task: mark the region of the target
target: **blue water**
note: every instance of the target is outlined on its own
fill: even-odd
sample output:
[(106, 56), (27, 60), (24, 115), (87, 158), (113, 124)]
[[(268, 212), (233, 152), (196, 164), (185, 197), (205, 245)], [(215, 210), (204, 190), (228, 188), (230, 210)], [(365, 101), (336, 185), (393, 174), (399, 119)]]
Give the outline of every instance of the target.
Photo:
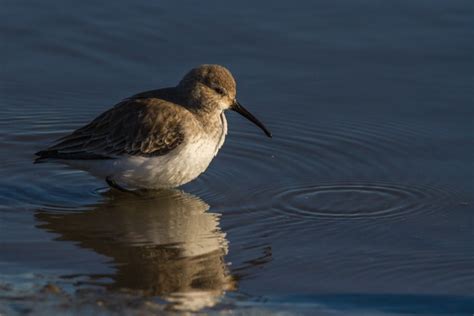
[[(471, 315), (474, 311), (474, 128), (472, 123), (474, 92), (474, 2), (469, 0), (359, 1), (240, 2), (146, 1), (39, 1), (5, 0), (0, 11), (0, 197), (0, 314), (150, 314), (172, 310), (204, 311), (208, 313), (342, 315)], [(204, 175), (179, 190), (144, 196), (131, 196), (109, 191), (105, 183), (79, 171), (52, 164), (32, 165), (33, 153), (84, 124), (120, 100), (141, 91), (175, 85), (189, 69), (204, 62), (226, 65), (237, 78), (239, 100), (270, 128), (275, 136), (270, 140), (246, 120), (232, 113), (228, 114), (229, 135), (223, 148)], [(60, 289), (49, 294), (47, 284)]]

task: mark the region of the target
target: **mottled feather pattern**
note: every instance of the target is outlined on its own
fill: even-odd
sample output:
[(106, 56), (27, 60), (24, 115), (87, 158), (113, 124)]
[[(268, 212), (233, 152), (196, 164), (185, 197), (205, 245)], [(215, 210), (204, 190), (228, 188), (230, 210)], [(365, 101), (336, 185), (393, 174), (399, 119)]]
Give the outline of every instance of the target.
[(87, 159), (99, 159), (114, 158), (123, 154), (147, 157), (163, 155), (174, 149), (184, 141), (184, 135), (175, 111), (172, 111), (166, 101), (157, 99), (153, 100), (147, 99), (128, 99), (118, 104), (113, 108), (105, 112), (90, 123), (69, 135), (58, 140), (59, 142), (46, 150), (39, 152), (40, 158)]

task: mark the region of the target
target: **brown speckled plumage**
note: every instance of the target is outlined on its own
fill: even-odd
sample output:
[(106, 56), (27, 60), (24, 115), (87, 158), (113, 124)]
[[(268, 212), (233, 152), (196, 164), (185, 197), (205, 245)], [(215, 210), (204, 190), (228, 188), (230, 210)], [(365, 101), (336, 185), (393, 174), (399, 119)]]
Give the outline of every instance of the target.
[(184, 133), (181, 126), (179, 112), (185, 112), (185, 108), (178, 112), (170, 103), (157, 98), (131, 99), (123, 101), (101, 115), (85, 126), (64, 137), (56, 144), (44, 151), (38, 153), (41, 157), (68, 158), (88, 159), (109, 158), (125, 154), (129, 155), (152, 156), (163, 155), (177, 147), (184, 139)]

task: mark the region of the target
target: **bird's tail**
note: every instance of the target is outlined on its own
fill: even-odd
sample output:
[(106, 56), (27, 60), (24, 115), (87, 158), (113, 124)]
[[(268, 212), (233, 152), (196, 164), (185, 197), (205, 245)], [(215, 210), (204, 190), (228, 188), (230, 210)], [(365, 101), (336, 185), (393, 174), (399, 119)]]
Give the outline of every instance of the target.
[(58, 152), (55, 150), (42, 150), (44, 151), (39, 151), (35, 153), (35, 156), (39, 156), (35, 158), (33, 162), (35, 164), (40, 163), (44, 163), (50, 161), (51, 159), (58, 158)]
[(95, 160), (114, 159), (114, 157), (104, 155), (100, 154), (85, 152), (60, 152), (57, 150), (43, 150), (34, 154), (38, 157), (33, 162), (36, 163), (51, 162), (55, 160)]

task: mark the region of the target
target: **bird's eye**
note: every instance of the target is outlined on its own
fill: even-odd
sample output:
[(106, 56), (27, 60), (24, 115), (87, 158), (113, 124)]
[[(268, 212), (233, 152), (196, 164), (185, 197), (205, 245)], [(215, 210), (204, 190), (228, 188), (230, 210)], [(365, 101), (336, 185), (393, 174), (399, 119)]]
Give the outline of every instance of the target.
[(213, 88), (218, 94), (225, 95), (225, 90), (221, 87), (215, 87)]

